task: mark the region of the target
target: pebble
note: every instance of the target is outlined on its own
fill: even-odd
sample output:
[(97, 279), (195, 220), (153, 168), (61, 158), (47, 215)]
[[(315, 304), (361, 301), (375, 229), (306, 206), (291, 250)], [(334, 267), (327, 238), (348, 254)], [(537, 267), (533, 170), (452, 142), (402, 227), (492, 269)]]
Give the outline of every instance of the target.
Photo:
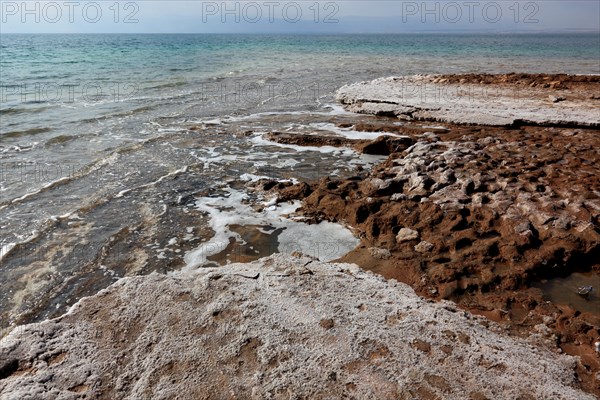
[(379, 178), (373, 178), (370, 183), (373, 187), (379, 190), (383, 190), (389, 188), (391, 184), (391, 180), (383, 180)]
[(396, 237), (397, 243), (401, 243), (418, 239), (419, 237), (419, 233), (415, 230), (413, 230), (409, 228), (401, 228)]
[(431, 252), (429, 251), (433, 250), (434, 246), (432, 243), (426, 241), (422, 241), (414, 247), (415, 251), (422, 253)]
[(368, 249), (371, 256), (377, 259), (384, 260), (388, 259), (391, 257), (391, 253), (389, 250), (382, 248), (372, 247)]

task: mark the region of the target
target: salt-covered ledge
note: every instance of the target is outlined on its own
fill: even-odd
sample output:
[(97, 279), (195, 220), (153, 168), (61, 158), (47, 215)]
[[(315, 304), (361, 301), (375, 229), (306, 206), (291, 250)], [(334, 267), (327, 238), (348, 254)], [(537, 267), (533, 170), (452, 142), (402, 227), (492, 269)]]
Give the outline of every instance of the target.
[[(348, 111), (379, 115), (395, 115), (402, 119), (446, 122), (449, 123), (506, 126), (524, 124), (580, 126), (600, 127), (600, 104), (598, 94), (600, 86), (595, 77), (589, 77), (591, 82), (576, 82), (573, 86), (565, 85), (563, 81), (548, 82), (540, 85), (519, 85), (505, 75), (493, 76), (492, 82), (475, 82), (466, 78), (459, 81), (450, 80), (438, 75), (417, 75), (384, 78), (343, 86), (337, 92), (336, 97)], [(566, 75), (564, 80), (575, 79)]]
[(250, 264), (235, 264), (166, 276), (157, 274), (122, 279), (96, 295), (82, 300), (66, 315), (51, 321), (20, 327), (0, 341), (0, 391), (3, 399), (48, 399), (80, 397), (118, 399), (168, 398), (173, 399), (217, 398), (334, 398), (349, 397), (365, 399), (427, 398), (474, 398), (513, 399), (517, 398), (594, 399), (574, 387), (575, 358), (546, 351), (523, 340), (507, 337), (493, 324), (460, 310), (451, 302), (434, 303), (418, 297), (410, 287), (360, 270), (356, 265), (323, 263), (304, 256), (274, 255)]

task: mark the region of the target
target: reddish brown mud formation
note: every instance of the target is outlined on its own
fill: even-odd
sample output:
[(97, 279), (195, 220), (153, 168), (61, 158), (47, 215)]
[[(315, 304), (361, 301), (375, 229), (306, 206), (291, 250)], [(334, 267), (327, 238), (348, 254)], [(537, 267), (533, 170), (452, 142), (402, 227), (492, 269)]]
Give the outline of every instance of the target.
[[(581, 272), (600, 274), (600, 177), (598, 171), (600, 160), (600, 133), (597, 129), (529, 126), (511, 128), (444, 124), (444, 126), (398, 125), (395, 118), (382, 118), (378, 121), (352, 125), (355, 130), (404, 135), (412, 146), (401, 147), (371, 172), (340, 180), (325, 178), (310, 185), (303, 183), (283, 189), (281, 200), (303, 199), (302, 214), (315, 222), (326, 220), (346, 223), (361, 232), (362, 245), (342, 259), (410, 285), (421, 295), (437, 299), (451, 299), (466, 309), (505, 324), (514, 334), (539, 337), (539, 342), (582, 358), (577, 372), (587, 391), (600, 395), (600, 355), (595, 352), (594, 343), (600, 340), (600, 313), (581, 312), (569, 306), (549, 302), (535, 286), (538, 282)], [(582, 77), (514, 75), (502, 76), (469, 75), (460, 77), (441, 77), (452, 81), (523, 84), (530, 86), (559, 81), (555, 88), (597, 85), (597, 78)], [(357, 149), (370, 146), (361, 142)]]

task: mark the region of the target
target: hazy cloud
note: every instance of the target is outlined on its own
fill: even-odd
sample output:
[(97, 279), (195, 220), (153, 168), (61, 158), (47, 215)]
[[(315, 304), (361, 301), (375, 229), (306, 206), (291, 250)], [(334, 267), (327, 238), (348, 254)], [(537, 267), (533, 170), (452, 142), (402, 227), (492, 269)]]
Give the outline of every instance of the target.
[(14, 1), (0, 0), (1, 33), (173, 33), (257, 33), (261, 32), (292, 33), (394, 33), (417, 32), (531, 32), (600, 31), (600, 0), (554, 1), (401, 1), (397, 0), (381, 1), (314, 1), (166, 1), (147, 0), (125, 1), (106, 0), (90, 1)]

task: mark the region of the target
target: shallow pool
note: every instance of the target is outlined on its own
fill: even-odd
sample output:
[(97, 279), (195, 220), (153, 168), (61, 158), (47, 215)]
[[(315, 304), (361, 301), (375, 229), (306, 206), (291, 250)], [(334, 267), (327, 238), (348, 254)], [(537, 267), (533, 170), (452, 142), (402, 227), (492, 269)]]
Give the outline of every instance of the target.
[[(596, 273), (574, 273), (565, 278), (557, 278), (548, 280), (544, 280), (533, 285), (541, 289), (545, 299), (557, 304), (569, 305), (580, 311), (600, 315), (600, 276)], [(589, 286), (593, 286), (593, 290), (586, 298), (577, 294), (577, 288), (581, 286)]]

